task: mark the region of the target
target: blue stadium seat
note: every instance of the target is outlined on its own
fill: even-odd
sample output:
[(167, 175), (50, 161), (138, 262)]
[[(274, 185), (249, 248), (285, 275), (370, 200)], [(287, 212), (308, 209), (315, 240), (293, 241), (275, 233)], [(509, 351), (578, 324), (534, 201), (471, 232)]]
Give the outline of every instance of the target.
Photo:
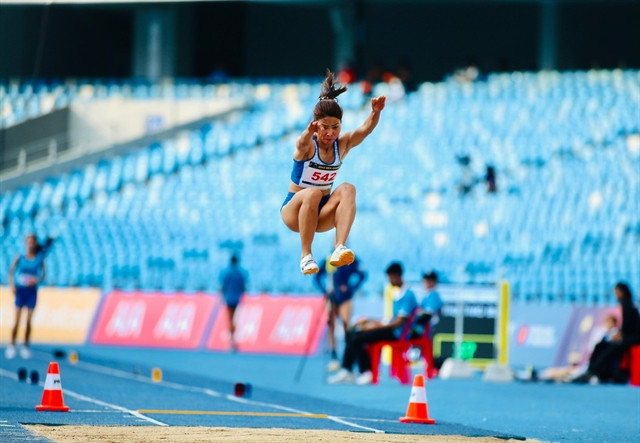
[[(634, 255), (640, 245), (640, 217), (630, 203), (640, 198), (637, 174), (640, 158), (628, 145), (627, 137), (639, 134), (640, 124), (628, 91), (637, 86), (639, 71), (594, 71), (490, 74), (485, 83), (460, 85), (452, 81), (421, 85), (418, 91), (388, 105), (377, 129), (344, 165), (340, 176), (358, 187), (358, 216), (349, 241), (371, 274), (364, 291), (379, 292), (384, 284), (384, 266), (393, 259), (401, 260), (417, 279), (422, 268), (436, 268), (451, 281), (495, 281), (502, 271), (512, 282), (514, 301), (555, 303), (580, 301), (612, 305), (611, 288), (619, 278), (639, 287), (640, 266)], [(243, 263), (252, 272), (251, 285), (257, 290), (315, 291), (309, 280), (283, 270), (285, 264), (295, 271), (299, 253), (298, 237), (283, 226), (277, 211), (283, 199), (296, 135), (309, 118), (290, 109), (312, 107), (316, 82), (233, 82), (222, 85), (203, 85), (187, 80), (170, 83), (80, 80), (74, 84), (8, 84), (0, 89), (10, 100), (13, 121), (35, 109), (34, 98), (42, 105), (120, 95), (134, 98), (245, 97), (256, 104), (252, 110), (206, 124), (195, 130), (89, 166), (68, 175), (1, 196), (0, 217), (8, 227), (2, 232), (4, 245), (12, 243), (6, 235), (20, 235), (28, 229), (46, 232), (47, 219), (58, 213), (75, 230), (52, 259), (54, 267), (66, 276), (55, 279), (57, 284), (71, 284), (195, 290), (216, 288), (209, 277), (225, 265), (228, 245), (242, 245)], [(367, 115), (361, 92), (354, 88), (343, 99), (345, 129), (357, 126)], [(469, 196), (458, 196), (457, 185), (463, 172), (455, 154), (470, 154), (472, 174), (478, 181)], [(193, 247), (205, 243), (212, 252), (206, 264), (182, 259), (176, 245)], [(498, 172), (498, 194), (488, 196), (481, 181), (487, 164), (493, 164)], [(150, 256), (174, 260), (175, 266), (160, 270), (148, 266)], [(316, 240), (318, 252), (331, 240), (320, 234)], [(276, 242), (253, 245), (259, 239), (278, 238)], [(276, 262), (280, 266), (264, 268), (264, 262)], [(380, 164), (385, 164), (385, 177), (380, 177)], [(83, 253), (87, 248), (96, 251), (93, 257)], [(277, 185), (272, 185), (274, 171), (278, 171)]]

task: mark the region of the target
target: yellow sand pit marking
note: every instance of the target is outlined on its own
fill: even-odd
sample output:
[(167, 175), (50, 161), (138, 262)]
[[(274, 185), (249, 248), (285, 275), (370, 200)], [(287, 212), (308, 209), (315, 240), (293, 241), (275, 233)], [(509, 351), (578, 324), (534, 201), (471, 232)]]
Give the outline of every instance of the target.
[(186, 410), (166, 410), (144, 409), (136, 411), (141, 414), (157, 414), (180, 415), (221, 415), (244, 416), (271, 417), (285, 417), (308, 418), (328, 418), (328, 414), (316, 414), (294, 413), (259, 412), (226, 411), (208, 411)]

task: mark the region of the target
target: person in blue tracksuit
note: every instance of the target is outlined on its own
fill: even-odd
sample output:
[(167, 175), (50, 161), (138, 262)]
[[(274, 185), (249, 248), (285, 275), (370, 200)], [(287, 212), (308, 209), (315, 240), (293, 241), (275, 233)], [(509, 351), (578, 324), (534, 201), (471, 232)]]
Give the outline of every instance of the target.
[(24, 341), (24, 345), (20, 350), (21, 357), (25, 359), (30, 358), (31, 354), (30, 350), (31, 322), (33, 314), (37, 301), (38, 286), (46, 277), (45, 264), (45, 247), (39, 245), (35, 235), (27, 235), (26, 240), (26, 252), (15, 257), (9, 271), (9, 283), (11, 291), (15, 297), (15, 319), (11, 334), (11, 343), (5, 350), (5, 357), (9, 359), (14, 358), (16, 354), (16, 343), (18, 330), (23, 310), (26, 310), (26, 327)]
[(329, 325), (328, 337), (331, 354), (331, 360), (328, 367), (329, 371), (334, 371), (340, 368), (340, 364), (337, 357), (335, 335), (335, 326), (336, 318), (339, 317), (343, 325), (346, 339), (350, 327), (350, 323), (352, 308), (352, 300), (353, 296), (360, 287), (366, 278), (366, 274), (361, 268), (359, 262), (356, 257), (351, 264), (336, 268), (330, 264), (330, 259), (328, 258), (320, 262), (320, 270), (315, 276), (315, 282), (317, 287), (324, 293), (327, 300), (328, 316), (328, 327)]
[(235, 342), (234, 338), (235, 330), (235, 313), (240, 302), (242, 296), (246, 289), (246, 282), (247, 280), (246, 271), (240, 267), (238, 257), (233, 255), (230, 260), (229, 266), (222, 270), (220, 274), (220, 281), (223, 297), (226, 305), (228, 316), (231, 346), (235, 351)]

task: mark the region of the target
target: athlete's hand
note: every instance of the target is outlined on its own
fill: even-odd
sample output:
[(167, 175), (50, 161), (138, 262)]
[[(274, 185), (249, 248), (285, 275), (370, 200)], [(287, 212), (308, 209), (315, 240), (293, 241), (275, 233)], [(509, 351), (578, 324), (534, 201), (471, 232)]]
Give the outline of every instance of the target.
[(372, 111), (375, 112), (379, 112), (383, 110), (385, 106), (386, 101), (386, 97), (385, 96), (382, 96), (374, 98), (371, 99), (371, 103)]
[(318, 121), (316, 120), (312, 120), (309, 124), (307, 128), (307, 130), (310, 134), (314, 134), (315, 133), (318, 131)]
[(10, 288), (12, 294), (15, 295), (16, 295), (16, 288), (15, 284), (12, 284)]

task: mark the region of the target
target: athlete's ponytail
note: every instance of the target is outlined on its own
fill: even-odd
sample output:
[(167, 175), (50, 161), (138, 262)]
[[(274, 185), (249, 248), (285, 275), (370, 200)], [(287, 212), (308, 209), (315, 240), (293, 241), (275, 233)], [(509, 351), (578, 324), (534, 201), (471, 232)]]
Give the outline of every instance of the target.
[(342, 120), (343, 111), (335, 98), (347, 90), (346, 86), (337, 85), (335, 82), (334, 75), (328, 68), (327, 70), (327, 75), (322, 85), (319, 100), (314, 109), (313, 116), (314, 120), (318, 120), (325, 117), (334, 117)]
[(54, 240), (53, 238), (49, 237), (48, 236), (44, 242), (45, 243), (42, 243), (38, 242), (37, 237), (35, 234), (30, 234), (26, 237), (32, 237), (35, 241), (36, 245), (34, 250), (35, 254), (46, 254), (51, 246)]

